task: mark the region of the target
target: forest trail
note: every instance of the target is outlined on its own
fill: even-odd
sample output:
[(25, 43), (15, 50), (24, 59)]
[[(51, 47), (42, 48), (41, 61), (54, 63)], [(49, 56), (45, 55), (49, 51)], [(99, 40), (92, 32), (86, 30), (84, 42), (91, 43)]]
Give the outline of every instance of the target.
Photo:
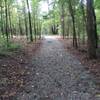
[(64, 50), (63, 44), (56, 38), (48, 37), (48, 38), (46, 37), (43, 41), (43, 43), (40, 50), (39, 49), (34, 57), (33, 55), (32, 63), (30, 80), (29, 82), (22, 93), (21, 93), (19, 97), (19, 94), (17, 100), (100, 100), (100, 96), (99, 94), (100, 92), (95, 84), (93, 76), (91, 75), (89, 71), (88, 72), (82, 64), (73, 56)]

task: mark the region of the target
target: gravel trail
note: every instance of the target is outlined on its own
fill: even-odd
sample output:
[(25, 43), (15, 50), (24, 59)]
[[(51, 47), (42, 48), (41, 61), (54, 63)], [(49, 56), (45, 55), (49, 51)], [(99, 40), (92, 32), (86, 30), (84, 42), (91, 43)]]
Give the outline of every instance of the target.
[(46, 38), (43, 42), (43, 44), (41, 48), (33, 58), (32, 60), (31, 75), (30, 81), (27, 85), (24, 90), (20, 95), (17, 100), (100, 100), (100, 92), (96, 85), (95, 84), (94, 78), (89, 71), (86, 70), (84, 66), (82, 66), (80, 62), (77, 59), (67, 52), (65, 52), (64, 48), (61, 42), (55, 38)]

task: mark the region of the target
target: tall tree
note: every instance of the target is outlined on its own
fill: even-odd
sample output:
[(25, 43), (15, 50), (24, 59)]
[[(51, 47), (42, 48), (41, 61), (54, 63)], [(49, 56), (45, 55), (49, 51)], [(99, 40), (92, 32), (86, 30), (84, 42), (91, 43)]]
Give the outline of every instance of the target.
[(65, 25), (64, 14), (65, 14), (64, 11), (65, 13), (64, 8), (64, 3), (61, 4), (61, 8), (62, 12), (61, 10), (62, 15), (61, 13), (61, 20), (62, 28), (63, 40), (65, 36)]
[(96, 33), (97, 35), (96, 31), (97, 31), (95, 27), (95, 24), (93, 24), (97, 22), (95, 20), (94, 17), (95, 12), (94, 14), (93, 0), (87, 0), (87, 29), (88, 43), (88, 52), (89, 58), (92, 58), (90, 59), (95, 58), (96, 58)]
[(81, 0), (80, 6), (81, 6), (82, 15), (82, 19), (83, 29), (83, 45), (85, 42), (85, 34), (86, 26), (85, 28), (86, 24), (86, 15), (84, 5), (84, 0)]
[(26, 0), (27, 4), (28, 14), (29, 20), (30, 32), (30, 39), (31, 43), (33, 40), (33, 36), (32, 29), (31, 16), (30, 8), (29, 4), (29, 0)]
[(75, 17), (74, 12), (75, 14), (75, 8), (73, 8), (72, 1), (73, 0), (68, 0), (69, 6), (69, 11), (72, 18), (73, 28), (73, 47), (77, 48), (78, 46), (77, 42), (77, 38), (75, 26)]
[(8, 7), (7, 0), (3, 0), (5, 1), (5, 18), (6, 22), (5, 20), (6, 26), (6, 30), (5, 28), (6, 32), (5, 30), (6, 34), (7, 44), (8, 47), (9, 38), (8, 29)]
[(23, 8), (24, 18), (25, 30), (27, 41), (28, 39), (28, 27), (27, 22), (29, 21), (27, 21), (26, 8), (26, 2), (23, 0)]

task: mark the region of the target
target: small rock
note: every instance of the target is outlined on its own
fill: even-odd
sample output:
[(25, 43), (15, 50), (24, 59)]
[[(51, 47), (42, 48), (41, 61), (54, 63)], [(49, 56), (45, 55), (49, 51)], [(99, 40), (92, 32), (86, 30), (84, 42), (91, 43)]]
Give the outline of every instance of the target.
[(26, 88), (25, 86), (25, 91), (26, 93), (30, 93), (32, 91), (31, 87), (27, 86)]
[(40, 73), (36, 73), (37, 77), (39, 74)]

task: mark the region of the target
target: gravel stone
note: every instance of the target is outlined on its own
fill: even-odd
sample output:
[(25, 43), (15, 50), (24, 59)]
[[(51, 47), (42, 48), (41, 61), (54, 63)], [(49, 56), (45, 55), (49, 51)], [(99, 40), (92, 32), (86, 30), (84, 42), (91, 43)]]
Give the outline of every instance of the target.
[(82, 64), (72, 55), (64, 50), (64, 48), (62, 44), (59, 40), (52, 38), (48, 38), (43, 41), (43, 44), (40, 50), (38, 51), (37, 52), (35, 56), (33, 56), (32, 63), (32, 70), (34, 70), (30, 73), (34, 73), (35, 70), (35, 74), (30, 74), (35, 76), (29, 76), (32, 77), (32, 82), (31, 80), (32, 85), (27, 86), (30, 88), (35, 88), (30, 91), (32, 92), (27, 93), (23, 92), (23, 94), (19, 96), (23, 97), (17, 100), (100, 100), (99, 97), (100, 96), (95, 96), (95, 95), (98, 90), (97, 86), (95, 85), (94, 78), (89, 71), (88, 72)]

